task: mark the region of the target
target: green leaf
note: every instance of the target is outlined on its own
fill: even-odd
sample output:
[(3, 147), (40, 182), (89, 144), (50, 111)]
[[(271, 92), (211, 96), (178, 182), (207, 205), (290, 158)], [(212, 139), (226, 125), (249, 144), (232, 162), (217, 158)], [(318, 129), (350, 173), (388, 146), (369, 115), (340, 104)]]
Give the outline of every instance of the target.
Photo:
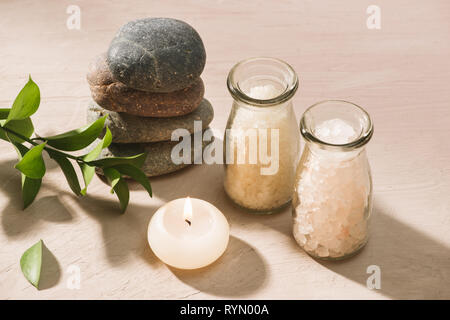
[(40, 92), (39, 88), (33, 81), (30, 76), (27, 83), (19, 93), (14, 102), (10, 112), (5, 123), (8, 123), (13, 120), (21, 120), (29, 117), (36, 112), (39, 106), (40, 102)]
[(71, 162), (65, 157), (53, 151), (49, 151), (49, 154), (52, 159), (56, 161), (62, 170), (71, 189), (77, 196), (81, 196), (81, 188), (78, 179), (78, 177)]
[[(110, 128), (106, 128), (106, 132), (103, 138), (96, 146), (96, 147), (87, 154), (83, 156), (83, 161), (92, 161), (98, 158), (103, 148), (107, 148), (111, 144), (112, 140), (112, 135), (109, 129)], [(81, 192), (82, 196), (86, 194), (88, 185), (90, 184), (95, 173), (95, 166), (90, 166), (85, 164), (81, 164), (80, 166), (83, 176), (85, 187)]]
[[(30, 118), (26, 118), (21, 120), (13, 120), (5, 125), (8, 116), (10, 112), (10, 109), (0, 109), (0, 126), (10, 129), (27, 138), (30, 138), (34, 131), (34, 127)], [(20, 143), (24, 142), (24, 140), (11, 133), (8, 133), (0, 129), (0, 139), (8, 141), (15, 141)]]
[(42, 263), (42, 249), (43, 243), (41, 239), (38, 242), (24, 252), (20, 260), (20, 264), (22, 272), (27, 280), (34, 286), (38, 288), (40, 278)]
[(107, 115), (103, 116), (105, 117), (100, 118), (91, 124), (87, 126), (74, 130), (69, 131), (61, 134), (49, 137), (42, 137), (42, 140), (46, 140), (49, 145), (60, 150), (69, 151), (74, 151), (82, 149), (88, 146), (97, 139), (100, 134), (103, 130), (104, 125)]
[(5, 119), (6, 120), (8, 116), (11, 109), (9, 108), (0, 108), (0, 119), (4, 120), (2, 119)]
[(138, 168), (141, 168), (144, 163), (147, 156), (147, 153), (143, 153), (134, 156), (126, 157), (110, 157), (97, 160), (89, 162), (89, 165), (103, 168), (110, 167), (122, 164), (129, 164)]
[(129, 176), (130, 177), (139, 183), (146, 189), (150, 196), (151, 198), (152, 196), (152, 191), (150, 183), (148, 178), (142, 170), (131, 165), (127, 164), (121, 164), (113, 167), (112, 168), (117, 170), (120, 174)]
[(114, 188), (121, 178), (121, 176), (120, 172), (115, 169), (111, 168), (104, 168), (103, 171), (104, 174), (107, 178), (112, 188)]
[[(21, 173), (22, 181), (22, 191), (23, 209), (25, 209), (33, 202), (37, 195), (41, 187), (42, 179), (33, 179), (28, 177)], [(29, 149), (21, 144), (12, 142), (15, 147), (17, 152), (20, 160), (27, 153)]]
[(120, 203), (121, 212), (124, 213), (125, 212), (129, 202), (129, 191), (128, 186), (125, 180), (124, 179), (120, 179), (113, 189), (118, 198), (120, 202)]
[(108, 168), (104, 169), (103, 170), (103, 171), (109, 182), (110, 181), (115, 183), (112, 187), (120, 202), (120, 206), (122, 213), (125, 212), (129, 202), (129, 191), (128, 186), (125, 180), (122, 178), (117, 179), (117, 170)]
[(112, 142), (112, 134), (109, 128), (107, 126), (106, 128), (106, 132), (102, 140), (102, 149), (109, 147)]
[(46, 144), (45, 143), (35, 146), (26, 153), (23, 157), (14, 167), (20, 171), (28, 177), (34, 179), (38, 179), (42, 178), (45, 174), (46, 170), (44, 161), (42, 156), (42, 152)]
[(42, 179), (34, 179), (27, 177), (23, 174), (22, 175), (22, 191), (23, 209), (25, 209), (33, 202), (37, 195), (40, 189), (42, 181)]

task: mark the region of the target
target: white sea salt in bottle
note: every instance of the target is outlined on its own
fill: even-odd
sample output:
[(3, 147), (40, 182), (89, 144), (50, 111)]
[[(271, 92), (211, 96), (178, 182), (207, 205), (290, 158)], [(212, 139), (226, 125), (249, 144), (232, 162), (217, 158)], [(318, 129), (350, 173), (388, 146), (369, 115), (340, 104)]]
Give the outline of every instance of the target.
[(225, 167), (224, 188), (229, 197), (237, 204), (255, 213), (271, 213), (290, 203), (294, 186), (295, 172), (297, 166), (300, 150), (300, 138), (292, 103), (292, 99), (298, 87), (298, 78), (294, 70), (285, 62), (272, 58), (252, 58), (243, 61), (234, 66), (229, 74), (227, 82), (228, 88), (234, 99), (232, 109), (229, 116), (224, 141), (226, 158)]
[(372, 183), (370, 169), (364, 146), (370, 139), (373, 133), (373, 126), (369, 115), (361, 107), (345, 101), (333, 100), (318, 103), (307, 109), (300, 122), (300, 131), (306, 142), (297, 170), (293, 203), (293, 234), (299, 245), (309, 254), (314, 257), (324, 259), (342, 259), (355, 253), (364, 246), (368, 238), (368, 223), (372, 207)]

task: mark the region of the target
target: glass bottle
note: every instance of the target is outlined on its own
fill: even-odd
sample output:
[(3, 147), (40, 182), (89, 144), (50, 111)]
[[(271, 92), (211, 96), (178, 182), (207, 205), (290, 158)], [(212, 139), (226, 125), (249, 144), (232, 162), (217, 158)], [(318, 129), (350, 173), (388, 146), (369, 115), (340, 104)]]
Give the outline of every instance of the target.
[(271, 213), (280, 209), (289, 204), (292, 197), (296, 167), (298, 162), (300, 147), (300, 137), (293, 108), (292, 99), (298, 87), (298, 78), (293, 68), (281, 60), (270, 58), (261, 57), (248, 59), (240, 62), (233, 67), (228, 75), (227, 84), (230, 93), (234, 100), (227, 124), (224, 139), (224, 160), (225, 168), (224, 187), (227, 194), (235, 203), (255, 213)]
[(317, 258), (332, 260), (342, 259), (354, 254), (364, 247), (368, 239), (368, 223), (372, 208), (372, 179), (366, 153), (365, 146), (372, 136), (373, 132), (373, 126), (369, 114), (362, 108), (352, 103), (338, 100), (330, 100), (317, 103), (307, 109), (303, 115), (300, 124), (300, 131), (306, 142), (297, 170), (293, 200), (293, 234), (299, 245), (310, 255)]

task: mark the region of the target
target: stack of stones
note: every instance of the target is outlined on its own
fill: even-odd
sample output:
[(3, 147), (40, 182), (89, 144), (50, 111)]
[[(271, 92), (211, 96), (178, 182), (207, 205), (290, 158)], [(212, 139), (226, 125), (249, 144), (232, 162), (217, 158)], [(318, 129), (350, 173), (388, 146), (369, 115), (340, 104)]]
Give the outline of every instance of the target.
[(200, 76), (205, 65), (206, 55), (203, 43), (199, 35), (190, 25), (178, 20), (166, 18), (149, 18), (132, 21), (126, 24), (120, 29), (111, 43), (108, 52), (98, 57), (90, 67), (87, 77), (93, 98), (88, 109), (88, 121), (92, 122), (108, 113), (106, 123), (112, 132), (113, 142), (109, 148), (103, 150), (101, 157), (116, 156), (129, 156), (148, 151), (147, 159), (142, 169), (149, 176), (155, 176), (179, 170), (189, 164), (174, 164), (171, 159), (171, 150), (178, 142), (170, 141), (172, 132), (179, 128), (187, 129), (192, 136), (194, 132), (194, 120), (202, 121), (202, 130), (206, 129), (213, 118), (213, 107), (204, 97), (204, 85)]

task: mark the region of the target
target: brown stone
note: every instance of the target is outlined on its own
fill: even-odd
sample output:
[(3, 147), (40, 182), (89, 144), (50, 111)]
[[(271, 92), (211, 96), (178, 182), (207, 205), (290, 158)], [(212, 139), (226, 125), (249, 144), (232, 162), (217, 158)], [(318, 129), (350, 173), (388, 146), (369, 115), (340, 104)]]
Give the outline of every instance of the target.
[(184, 115), (193, 111), (199, 106), (204, 94), (204, 86), (203, 82), (200, 78), (189, 87), (180, 90), (167, 93), (146, 92), (130, 88), (120, 82), (114, 80), (112, 75), (106, 62), (106, 55), (104, 54), (97, 58), (95, 62), (91, 64), (87, 76), (93, 99), (102, 107), (110, 111), (121, 112), (144, 117), (170, 117)]

